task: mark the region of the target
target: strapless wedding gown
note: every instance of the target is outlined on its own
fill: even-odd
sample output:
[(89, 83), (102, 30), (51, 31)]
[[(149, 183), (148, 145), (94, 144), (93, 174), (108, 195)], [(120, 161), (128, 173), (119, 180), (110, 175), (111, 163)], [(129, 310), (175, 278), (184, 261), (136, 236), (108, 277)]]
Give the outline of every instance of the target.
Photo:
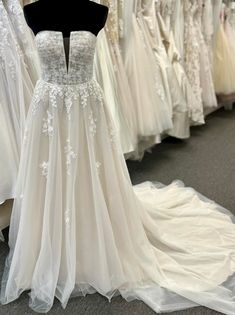
[(37, 34), (36, 39), (42, 67), (42, 77), (37, 83), (27, 119), (18, 180), (17, 195), (14, 204), (10, 230), (10, 251), (3, 276), (1, 294), (1, 302), (5, 304), (17, 299), (24, 290), (30, 290), (30, 307), (38, 312), (48, 312), (52, 306), (56, 296), (65, 308), (71, 296), (98, 292), (109, 299), (119, 294), (127, 300), (140, 299), (157, 312), (173, 311), (203, 305), (229, 315), (235, 314), (235, 288), (234, 283), (235, 261), (235, 233), (234, 218), (230, 212), (177, 181), (166, 187), (156, 183), (146, 182), (133, 187), (131, 183), (121, 148), (108, 107), (108, 100), (104, 99), (102, 90), (93, 78), (93, 61), (97, 38), (88, 31), (71, 31), (70, 41), (69, 64), (67, 69), (62, 33), (54, 31), (43, 31)]

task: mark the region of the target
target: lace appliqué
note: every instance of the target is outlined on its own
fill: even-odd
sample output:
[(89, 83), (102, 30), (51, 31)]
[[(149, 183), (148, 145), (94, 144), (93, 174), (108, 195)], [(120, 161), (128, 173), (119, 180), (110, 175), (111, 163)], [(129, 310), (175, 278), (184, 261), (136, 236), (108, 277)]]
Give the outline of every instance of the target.
[(109, 134), (109, 138), (113, 148), (115, 149), (117, 148), (116, 144), (117, 146), (118, 136), (116, 129), (112, 126), (109, 126), (108, 130)]
[(41, 170), (42, 175), (46, 177), (47, 179), (48, 173), (48, 167), (49, 163), (45, 161), (43, 161), (39, 166)]
[(93, 137), (94, 135), (95, 137), (95, 135), (97, 131), (97, 118), (94, 118), (94, 115), (92, 111), (91, 110), (88, 117), (89, 121), (89, 130)]
[(197, 101), (198, 106), (198, 110), (203, 111), (202, 98), (202, 90), (200, 84), (200, 49), (199, 44), (197, 40), (197, 32), (195, 23), (194, 18), (194, 12), (196, 4), (192, 5), (190, 1), (186, 0), (184, 3), (185, 20), (184, 25), (185, 29), (184, 36), (185, 62), (185, 68), (187, 76), (191, 85)]
[(52, 122), (54, 117), (53, 114), (52, 115), (48, 109), (47, 112), (47, 118), (44, 118), (43, 121), (43, 128), (42, 132), (47, 135), (50, 136), (54, 135), (53, 134), (54, 128), (53, 130)]
[(66, 165), (67, 175), (71, 175), (71, 171), (70, 171), (72, 160), (76, 159), (77, 155), (73, 150), (70, 142), (70, 139), (67, 139), (67, 144), (64, 148), (64, 150), (66, 157)]
[(10, 33), (10, 27), (5, 9), (3, 6), (2, 2), (0, 2), (0, 14), (1, 18), (0, 23), (0, 39), (1, 37), (0, 46), (0, 65), (2, 69), (6, 70), (6, 65), (13, 80), (16, 80), (16, 65), (18, 60), (13, 60), (13, 58), (10, 58), (11, 54), (8, 55), (8, 50), (10, 51), (15, 50), (15, 55), (19, 55), (17, 44), (13, 39)]
[(23, 11), (18, 0), (5, 0), (5, 2), (4, 4), (14, 26), (14, 30), (18, 32), (17, 36), (18, 40), (22, 41), (22, 44), (24, 44), (24, 48), (26, 47), (27, 43), (27, 39), (26, 35), (27, 31), (27, 28), (25, 20), (23, 13)]
[(103, 103), (103, 93), (98, 83), (94, 80), (80, 84), (76, 85), (59, 85), (46, 82), (42, 80), (39, 80), (36, 85), (33, 97), (32, 104), (32, 111), (34, 115), (36, 113), (40, 105), (41, 100), (45, 99), (46, 95), (49, 97), (49, 102), (54, 108), (58, 108), (58, 104), (64, 104), (69, 120), (70, 118), (70, 114), (72, 106), (74, 102), (78, 101), (83, 109), (87, 108), (89, 98), (93, 97), (97, 103), (97, 105)]
[(61, 32), (53, 31), (41, 31), (36, 36), (36, 42), (40, 59), (41, 61), (42, 79), (47, 82), (63, 86), (73, 85), (73, 86), (85, 83), (92, 80), (93, 76), (93, 64), (96, 42), (96, 36), (90, 32), (84, 31), (71, 32), (70, 36), (69, 61), (67, 66), (64, 46), (63, 35)]

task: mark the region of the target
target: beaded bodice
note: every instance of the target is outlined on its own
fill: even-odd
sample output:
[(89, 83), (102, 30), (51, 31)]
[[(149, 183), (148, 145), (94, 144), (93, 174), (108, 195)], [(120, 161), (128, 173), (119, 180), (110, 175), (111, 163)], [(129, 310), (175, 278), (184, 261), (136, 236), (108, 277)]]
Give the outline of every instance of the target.
[(82, 30), (84, 31), (74, 31), (70, 33), (70, 38), (68, 63), (67, 67), (63, 36), (61, 32), (57, 31), (41, 31), (36, 36), (36, 42), (40, 59), (42, 72), (42, 79), (47, 82), (62, 85), (74, 85), (84, 83), (90, 81), (93, 77), (93, 63), (96, 44), (96, 37), (92, 32)]

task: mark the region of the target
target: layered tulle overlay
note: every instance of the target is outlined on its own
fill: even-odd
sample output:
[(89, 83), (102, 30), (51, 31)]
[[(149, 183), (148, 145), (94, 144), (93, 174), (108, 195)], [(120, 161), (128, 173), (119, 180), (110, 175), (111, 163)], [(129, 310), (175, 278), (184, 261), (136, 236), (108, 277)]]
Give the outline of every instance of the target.
[(234, 218), (231, 213), (177, 181), (166, 187), (156, 183), (146, 182), (133, 187), (131, 183), (124, 159), (118, 135), (115, 130), (106, 100), (98, 84), (91, 76), (96, 37), (88, 31), (72, 32), (70, 40), (70, 63), (67, 71), (64, 53), (62, 36), (60, 32), (45, 31), (36, 35), (42, 63), (43, 77), (37, 84), (27, 120), (17, 187), (17, 197), (14, 203), (10, 232), (10, 251), (2, 281), (1, 302), (8, 303), (14, 300), (25, 290), (30, 290), (30, 306), (37, 312), (48, 312), (56, 296), (65, 308), (70, 296), (83, 295), (98, 292), (110, 300), (115, 295), (121, 294), (127, 301), (139, 298), (157, 312), (178, 310), (199, 305), (203, 305), (226, 314), (235, 314), (235, 302), (234, 276), (235, 268), (235, 233)]

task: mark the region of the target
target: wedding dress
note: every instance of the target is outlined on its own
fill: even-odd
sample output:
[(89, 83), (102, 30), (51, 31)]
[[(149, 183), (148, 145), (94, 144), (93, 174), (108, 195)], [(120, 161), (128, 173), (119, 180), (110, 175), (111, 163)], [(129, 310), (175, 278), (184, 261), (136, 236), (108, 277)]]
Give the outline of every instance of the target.
[(213, 15), (213, 27), (214, 31), (213, 32), (213, 45), (214, 45), (217, 34), (219, 28), (220, 22), (220, 16), (222, 8), (222, 0), (214, 0), (212, 1)]
[[(199, 0), (196, 2), (194, 2), (194, 19), (196, 30), (197, 40), (200, 50), (200, 83), (202, 91), (202, 99), (204, 107), (209, 108), (217, 107), (217, 102), (212, 74), (212, 67), (211, 69), (212, 60), (209, 51), (208, 46), (207, 46), (203, 36), (202, 29), (203, 4), (203, 0)], [(209, 18), (207, 22), (209, 22)]]
[(202, 19), (202, 24), (201, 24), (203, 36), (206, 43), (210, 61), (211, 71), (213, 72), (212, 66), (213, 64), (213, 37), (214, 33), (213, 16), (213, 11), (212, 0), (203, 0)]
[(174, 0), (173, 3), (172, 15), (171, 20), (171, 25), (172, 31), (174, 35), (175, 43), (178, 51), (181, 57), (184, 58), (184, 11), (183, 0)]
[[(109, 98), (111, 103), (113, 99), (113, 106), (110, 104), (113, 117), (116, 123), (116, 127), (119, 133), (123, 151), (125, 154), (135, 151), (137, 144), (137, 135), (134, 104), (130, 90), (128, 80), (124, 69), (124, 65), (119, 47), (118, 16), (117, 2), (113, 1), (109, 6), (109, 14), (105, 29), (99, 36), (100, 38), (98, 42), (99, 47), (96, 51), (95, 66), (96, 77), (104, 92), (106, 98)], [(108, 6), (110, 1), (102, 1), (103, 4)]]
[(184, 7), (184, 64), (186, 73), (190, 83), (193, 89), (193, 92), (196, 98), (196, 102), (194, 103), (194, 107), (191, 107), (191, 115), (192, 119), (195, 123), (199, 125), (204, 123), (204, 115), (202, 95), (202, 91), (200, 79), (200, 46), (197, 40), (198, 36), (197, 35), (197, 31), (194, 18), (195, 11), (197, 8), (197, 3), (189, 0), (185, 0), (183, 3)]
[[(180, 138), (188, 138), (190, 135), (190, 116), (191, 116), (189, 103), (193, 103), (195, 99), (184, 69), (181, 63), (181, 57), (176, 47), (173, 31), (171, 25), (173, 14), (175, 7), (175, 2), (171, 0), (159, 2), (161, 6), (161, 13), (158, 11), (157, 15), (162, 32), (162, 37), (169, 61), (170, 61), (170, 66), (168, 66), (169, 77), (170, 77), (172, 82), (171, 85), (170, 90), (173, 90), (173, 85), (175, 90), (180, 90), (180, 94), (178, 91), (178, 114), (175, 110), (174, 119), (174, 123), (175, 127), (173, 132)], [(169, 71), (171, 68), (171, 72)]]
[(103, 29), (99, 36), (99, 40), (97, 44), (97, 48), (95, 56), (95, 76), (102, 89), (104, 93), (106, 98), (109, 99), (110, 105), (110, 109), (116, 128), (118, 134), (122, 145), (122, 150), (124, 154), (134, 151), (136, 141), (133, 133), (135, 129), (130, 127), (128, 123), (127, 119), (122, 110), (122, 105), (127, 105), (120, 102), (122, 102), (120, 94), (120, 90), (118, 88), (118, 80), (116, 70), (115, 72), (116, 67), (114, 66), (108, 41), (107, 36)]
[(108, 107), (101, 88), (93, 78), (93, 61), (97, 38), (88, 31), (71, 31), (69, 59), (67, 68), (62, 32), (53, 31), (42, 31), (37, 34), (36, 39), (42, 67), (42, 76), (36, 86), (32, 103), (28, 114), (18, 180), (17, 195), (14, 204), (10, 230), (10, 251), (3, 276), (1, 294), (1, 302), (5, 304), (17, 299), (24, 290), (30, 290), (30, 307), (39, 312), (48, 312), (52, 306), (56, 296), (65, 308), (70, 296), (91, 294), (98, 292), (110, 300), (115, 295), (120, 294), (128, 301), (140, 299), (157, 312), (178, 310), (196, 306), (200, 304), (230, 315), (235, 313), (235, 293), (234, 282), (235, 260), (235, 231), (234, 218), (230, 212), (202, 196), (190, 188), (185, 188), (181, 182), (175, 182), (165, 187), (156, 183), (146, 182), (133, 187), (131, 183), (121, 148)]
[(1, 40), (0, 45), (0, 89), (1, 93), (0, 102), (0, 124), (1, 128), (0, 137), (0, 145), (1, 149), (0, 162), (0, 204), (6, 200), (14, 197), (14, 190), (17, 174), (21, 144), (23, 135), (22, 134), (25, 117), (25, 103), (23, 91), (24, 89), (24, 79), (22, 67), (23, 64), (21, 59), (20, 50), (15, 39), (14, 33), (11, 27), (5, 7), (3, 5), (2, 1), (0, 1), (0, 36)]
[(31, 32), (26, 23), (23, 13), (23, 11), (18, 0), (2, 0), (7, 13), (9, 23), (11, 26), (16, 43), (17, 43), (21, 61), (21, 73), (23, 81), (23, 92), (25, 111), (25, 115), (26, 115), (31, 101), (35, 84), (39, 77), (39, 62), (36, 50)]
[(168, 105), (171, 108), (173, 124), (173, 128), (167, 132), (170, 135), (179, 138), (189, 138), (189, 123), (187, 105), (181, 88), (179, 83), (171, 61), (170, 51), (167, 52), (166, 48), (163, 42), (167, 40), (167, 46), (169, 42), (169, 39), (165, 25), (160, 13), (160, 2), (156, 3), (153, 0), (149, 1), (144, 0), (142, 4), (143, 8), (143, 13), (145, 20), (147, 26), (148, 26), (150, 41), (154, 55), (160, 71), (162, 80), (158, 77), (159, 82), (163, 81), (164, 90), (166, 97)]
[(160, 135), (164, 132), (172, 128), (172, 116), (171, 111), (166, 101), (163, 87), (161, 83), (158, 79), (158, 66), (156, 62), (146, 33), (144, 30), (144, 23), (140, 5), (140, 1), (133, 3), (134, 6), (131, 18), (131, 30), (130, 37), (125, 57), (125, 67), (135, 106), (138, 138), (140, 142), (138, 146), (138, 155), (141, 157), (143, 151), (153, 145), (160, 142)]
[[(170, 10), (171, 14), (168, 24), (170, 34), (168, 44), (168, 53), (171, 57), (172, 63), (174, 67), (177, 78), (182, 90), (187, 104), (188, 116), (190, 121), (190, 125), (194, 125), (199, 123), (198, 120), (198, 115), (194, 115), (194, 109), (198, 107), (197, 100), (192, 87), (187, 76), (184, 66), (184, 40), (183, 42), (184, 34), (184, 22), (183, 7), (182, 2), (178, 0), (174, 0), (171, 4)], [(164, 1), (160, 3), (164, 6), (165, 2)], [(164, 13), (164, 20), (166, 17)], [(168, 12), (165, 13), (169, 16)]]
[(228, 19), (225, 20), (225, 11), (226, 7), (223, 7), (221, 14), (221, 20), (218, 32), (215, 40), (214, 55), (214, 81), (216, 93), (219, 95), (229, 95), (235, 93), (235, 46), (233, 38), (233, 29), (232, 31)]
[[(32, 32), (28, 26), (25, 20), (24, 14), (20, 4), (18, 0), (4, 0), (4, 5), (6, 9), (13, 28), (15, 34), (22, 53), (28, 74), (29, 78), (28, 82), (27, 82), (29, 90), (30, 95), (29, 96), (31, 99), (32, 95), (31, 89), (33, 89), (40, 75), (40, 71), (39, 60), (34, 40), (34, 36)], [(32, 100), (30, 99), (29, 103)]]

